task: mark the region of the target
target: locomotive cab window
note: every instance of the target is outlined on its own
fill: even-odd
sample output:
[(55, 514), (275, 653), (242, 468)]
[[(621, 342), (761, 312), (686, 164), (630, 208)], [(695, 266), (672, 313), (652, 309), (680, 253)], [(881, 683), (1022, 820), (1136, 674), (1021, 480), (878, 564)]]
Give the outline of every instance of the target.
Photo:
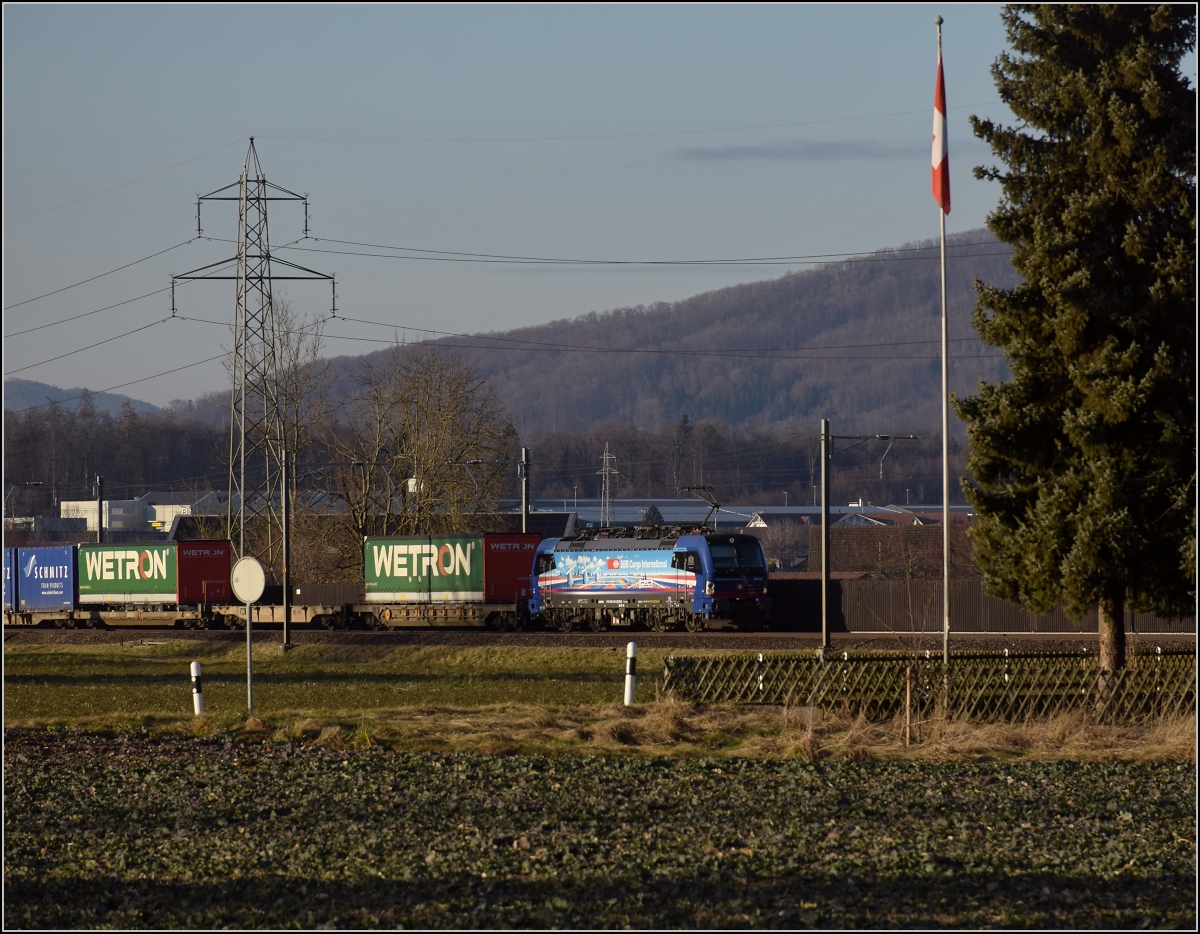
[(766, 564), (765, 557), (760, 544), (753, 538), (730, 537), (725, 539), (713, 537), (708, 540), (715, 570), (719, 572), (748, 573), (765, 573)]
[(538, 556), (536, 569), (536, 573), (540, 575), (548, 572), (554, 570), (555, 566), (555, 560), (553, 554), (543, 554)]
[(681, 569), (694, 573), (700, 573), (700, 564), (699, 555), (694, 552), (678, 552), (673, 555), (672, 562), (672, 568)]

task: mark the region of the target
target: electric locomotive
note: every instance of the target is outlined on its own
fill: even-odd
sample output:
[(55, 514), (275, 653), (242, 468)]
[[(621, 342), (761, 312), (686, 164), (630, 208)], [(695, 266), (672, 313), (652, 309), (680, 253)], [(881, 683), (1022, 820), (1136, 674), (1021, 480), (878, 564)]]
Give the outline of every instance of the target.
[(768, 569), (761, 545), (754, 536), (700, 531), (606, 529), (572, 538), (543, 540), (535, 555), (530, 611), (533, 618), (564, 632), (585, 626), (597, 632), (610, 628), (642, 625), (657, 632), (683, 627), (692, 632), (702, 631), (711, 619), (728, 619), (745, 628), (767, 625), (771, 608), (767, 592)]

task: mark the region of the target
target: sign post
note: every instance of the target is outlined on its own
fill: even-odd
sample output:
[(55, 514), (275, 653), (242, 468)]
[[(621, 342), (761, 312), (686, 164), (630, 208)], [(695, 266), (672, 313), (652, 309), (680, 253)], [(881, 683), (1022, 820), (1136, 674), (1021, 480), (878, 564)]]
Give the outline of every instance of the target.
[(265, 589), (265, 574), (261, 564), (256, 558), (245, 556), (236, 562), (231, 573), (231, 587), (238, 600), (246, 604), (247, 702), (248, 713), (252, 713), (253, 707), (252, 638), (252, 605), (260, 599)]

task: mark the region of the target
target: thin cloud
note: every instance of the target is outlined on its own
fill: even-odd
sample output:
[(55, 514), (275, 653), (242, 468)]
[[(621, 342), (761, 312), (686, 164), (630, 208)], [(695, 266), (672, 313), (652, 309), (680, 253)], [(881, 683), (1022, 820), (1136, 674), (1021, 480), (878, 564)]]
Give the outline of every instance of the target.
[(797, 139), (783, 139), (756, 145), (736, 145), (705, 147), (688, 147), (675, 150), (670, 154), (675, 158), (700, 161), (763, 160), (786, 161), (826, 161), (856, 159), (876, 161), (907, 160), (928, 153), (929, 143), (895, 143), (872, 139), (832, 141), (822, 142)]

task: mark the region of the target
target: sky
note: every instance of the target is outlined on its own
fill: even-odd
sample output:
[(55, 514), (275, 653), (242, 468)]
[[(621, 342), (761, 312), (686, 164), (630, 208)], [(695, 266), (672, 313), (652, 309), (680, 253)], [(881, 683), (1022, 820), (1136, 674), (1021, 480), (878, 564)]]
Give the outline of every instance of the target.
[[(273, 257), (336, 276), (338, 314), (379, 323), (330, 322), (327, 354), (365, 353), (397, 338), (420, 339), (427, 330), (471, 333), (506, 330), (621, 307), (680, 299), (723, 286), (774, 277), (812, 264), (790, 261), (762, 268), (730, 265), (602, 266), (470, 263), (382, 248), (602, 260), (672, 260), (797, 257), (868, 251), (938, 237), (938, 209), (930, 193), (930, 144), (937, 55), (935, 16), (942, 15), (952, 196), (948, 233), (980, 228), (1000, 197), (997, 184), (974, 180), (970, 167), (993, 161), (968, 127), (970, 114), (1010, 122), (989, 71), (1007, 44), (997, 5), (606, 6), (133, 6), (5, 4), (3, 11), (4, 376), (118, 392), (161, 405), (228, 386), (220, 356), (228, 349), (236, 294), (230, 280), (177, 287), (172, 319), (170, 278), (235, 255), (237, 204), (206, 201), (196, 236), (196, 197), (238, 181), (251, 137), (268, 181), (309, 197), (309, 240), (298, 203), (271, 202), (268, 221)], [(330, 314), (331, 288), (319, 281), (276, 283), (275, 292), (303, 316)]]

